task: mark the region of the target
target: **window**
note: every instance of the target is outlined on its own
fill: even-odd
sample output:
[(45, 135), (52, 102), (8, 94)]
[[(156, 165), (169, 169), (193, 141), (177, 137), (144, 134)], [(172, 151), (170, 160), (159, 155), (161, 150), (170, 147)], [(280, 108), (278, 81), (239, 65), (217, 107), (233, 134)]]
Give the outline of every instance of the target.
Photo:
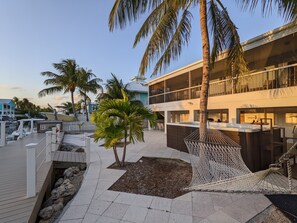
[(297, 124), (297, 113), (286, 113), (285, 116), (286, 123), (291, 124)]

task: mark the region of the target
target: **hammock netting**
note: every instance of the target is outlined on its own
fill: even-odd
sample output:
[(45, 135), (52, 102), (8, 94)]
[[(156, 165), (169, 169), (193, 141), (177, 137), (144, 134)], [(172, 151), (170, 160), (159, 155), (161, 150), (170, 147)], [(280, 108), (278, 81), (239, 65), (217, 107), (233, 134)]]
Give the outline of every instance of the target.
[(283, 176), (283, 170), (280, 166), (280, 163), (274, 165), (268, 169), (253, 173), (248, 169), (243, 160), (241, 154), (241, 146), (218, 130), (212, 129), (207, 129), (207, 134), (200, 136), (199, 128), (184, 139), (190, 155), (192, 170), (192, 181), (187, 189), (190, 190), (209, 191), (226, 192), (249, 192), (270, 194), (279, 193), (297, 193), (297, 181), (291, 178), (291, 171), (289, 161), (285, 158), (296, 149), (297, 142), (286, 154), (284, 154), (280, 159), (288, 169), (288, 177)]

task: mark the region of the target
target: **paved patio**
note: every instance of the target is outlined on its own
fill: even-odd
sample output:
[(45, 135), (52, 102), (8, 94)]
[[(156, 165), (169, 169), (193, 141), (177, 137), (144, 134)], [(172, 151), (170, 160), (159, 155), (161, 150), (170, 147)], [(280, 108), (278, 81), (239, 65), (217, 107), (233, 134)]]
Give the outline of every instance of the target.
[[(125, 171), (119, 170), (107, 169), (108, 166), (114, 162), (113, 151), (99, 146), (103, 143), (91, 143), (91, 163), (86, 172), (83, 183), (79, 191), (73, 200), (65, 209), (61, 217), (59, 222), (64, 223), (90, 223), (94, 222), (111, 223), (122, 223), (126, 222), (145, 223), (200, 223), (222, 222), (231, 223), (246, 222), (253, 218), (271, 205), (270, 201), (262, 195), (256, 194), (207, 193), (205, 192), (190, 192), (175, 199), (171, 199), (152, 196), (139, 195), (113, 191), (107, 189), (123, 175)], [(157, 131), (145, 131), (145, 143), (137, 143), (133, 145), (129, 145), (127, 149), (127, 161), (132, 162), (138, 161), (142, 156), (172, 158), (181, 159), (189, 162), (189, 155), (166, 147), (166, 136), (163, 132)], [(77, 144), (82, 144), (81, 138), (77, 136), (66, 136), (65, 141)]]

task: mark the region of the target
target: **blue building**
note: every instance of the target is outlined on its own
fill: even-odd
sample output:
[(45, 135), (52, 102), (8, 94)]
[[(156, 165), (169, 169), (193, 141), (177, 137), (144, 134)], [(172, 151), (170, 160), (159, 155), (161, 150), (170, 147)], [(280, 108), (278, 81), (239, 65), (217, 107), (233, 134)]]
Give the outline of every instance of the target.
[(137, 76), (133, 78), (131, 82), (128, 83), (127, 89), (129, 90), (135, 94), (133, 99), (132, 97), (132, 101), (133, 100), (141, 101), (144, 106), (147, 106), (148, 104), (148, 87), (144, 81), (145, 81), (145, 78), (143, 77), (139, 77)]
[(14, 117), (15, 113), (15, 102), (14, 104), (13, 100), (9, 99), (0, 99), (0, 114), (1, 118), (3, 116), (7, 116)]

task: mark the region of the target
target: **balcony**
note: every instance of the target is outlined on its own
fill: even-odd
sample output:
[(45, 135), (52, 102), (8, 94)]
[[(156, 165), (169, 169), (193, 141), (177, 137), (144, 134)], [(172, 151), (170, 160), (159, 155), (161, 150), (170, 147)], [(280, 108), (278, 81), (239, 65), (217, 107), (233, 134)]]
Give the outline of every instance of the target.
[[(293, 86), (297, 86), (297, 64), (292, 64), (294, 65), (290, 65), (268, 70), (242, 75), (237, 78), (227, 77), (223, 80), (215, 81), (210, 81), (209, 92), (209, 96), (216, 96), (249, 92), (289, 87)], [(167, 84), (163, 81), (161, 85), (160, 83), (157, 85), (162, 87), (150, 93), (149, 98), (149, 104), (163, 103), (168, 102), (200, 98), (201, 85), (191, 86), (181, 89), (171, 91), (167, 87), (165, 92), (163, 87)], [(164, 81), (171, 81), (169, 79)]]

